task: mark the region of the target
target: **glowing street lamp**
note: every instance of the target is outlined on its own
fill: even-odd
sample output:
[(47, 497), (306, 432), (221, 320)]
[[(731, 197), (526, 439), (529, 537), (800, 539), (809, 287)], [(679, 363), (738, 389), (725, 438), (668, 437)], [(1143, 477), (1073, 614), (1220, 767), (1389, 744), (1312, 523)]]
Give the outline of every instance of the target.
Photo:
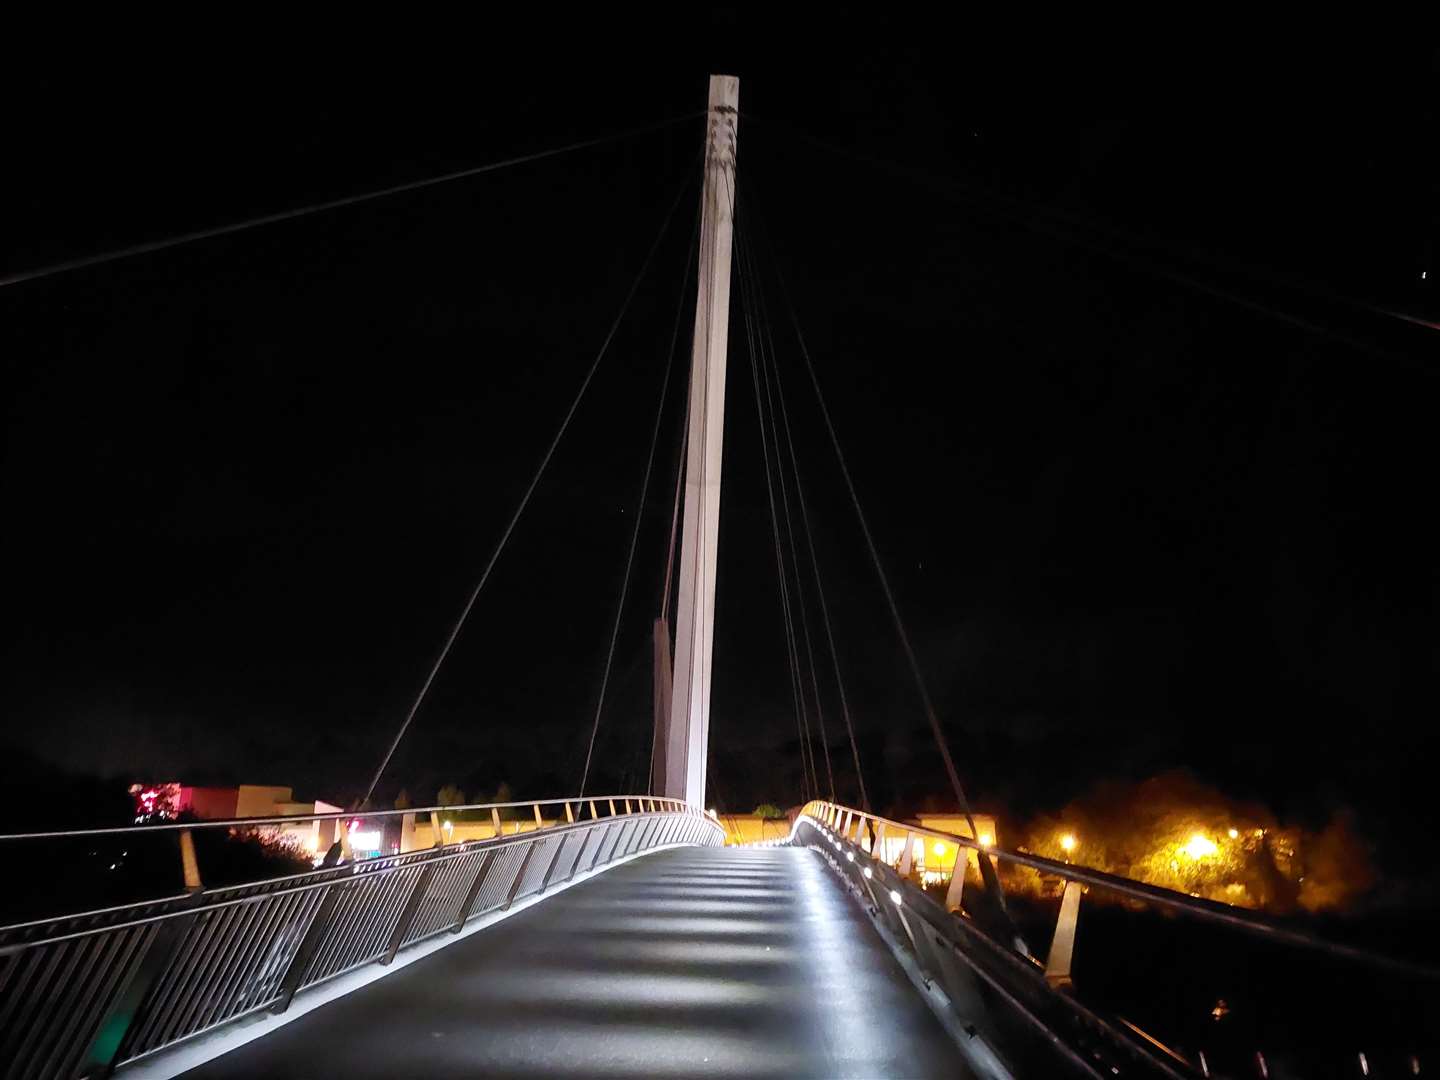
[(1183, 849), (1192, 859), (1198, 859), (1216, 854), (1218, 850), (1217, 845), (1202, 833), (1197, 832), (1191, 836)]
[(1067, 855), (1074, 851), (1078, 843), (1075, 837), (1071, 834), (1066, 833), (1060, 837), (1060, 845)]

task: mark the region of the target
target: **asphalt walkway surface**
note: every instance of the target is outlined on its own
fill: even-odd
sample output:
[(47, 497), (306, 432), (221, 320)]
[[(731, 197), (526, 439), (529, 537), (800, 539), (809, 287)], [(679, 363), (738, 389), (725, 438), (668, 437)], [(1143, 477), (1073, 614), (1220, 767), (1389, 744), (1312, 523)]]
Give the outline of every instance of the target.
[(532, 906), (188, 1072), (187, 1077), (545, 1077), (951, 1077), (968, 1075), (959, 1053), (852, 899), (816, 854), (806, 849), (677, 848), (636, 859)]

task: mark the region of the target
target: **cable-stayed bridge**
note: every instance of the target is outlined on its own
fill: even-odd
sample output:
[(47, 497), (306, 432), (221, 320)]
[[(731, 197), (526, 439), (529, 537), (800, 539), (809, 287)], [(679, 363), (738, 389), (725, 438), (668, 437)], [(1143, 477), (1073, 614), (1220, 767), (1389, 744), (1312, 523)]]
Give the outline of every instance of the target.
[[(840, 442), (797, 313), (771, 263), (753, 192), (740, 180), (738, 80), (713, 77), (706, 111), (699, 209), (685, 267), (695, 295), (682, 467), (675, 478), (663, 593), (654, 625), (654, 715), (647, 790), (608, 796), (588, 792), (593, 754), (640, 532), (637, 513), (577, 793), (552, 800), (388, 810), (370, 805), (548, 467), (690, 190), (680, 190), (509, 522), (353, 811), (329, 814), (4, 836), (12, 866), (43, 875), (45, 846), (104, 836), (174, 836), (185, 893), (102, 909), (75, 898), (67, 913), (0, 927), (0, 1068), (11, 1077), (336, 1075), (675, 1076), (1212, 1076), (1206, 1056), (1089, 998), (1073, 969), (1087, 891), (1354, 967), (1357, 991), (1373, 978), (1433, 980), (1433, 970), (1319, 939), (1303, 929), (1210, 901), (1012, 849), (980, 832)], [(730, 847), (706, 797), (727, 363), (733, 351), (748, 360), (748, 389), (756, 406), (802, 785), (784, 842)], [(964, 826), (950, 832), (877, 815), (872, 807), (812, 532), (780, 356), (792, 355), (814, 400)], [(270, 833), (313, 821), (335, 839), (323, 866), (301, 874), (208, 888), (194, 838), (200, 829)], [(1001, 874), (1019, 867), (1058, 883), (1058, 905), (1042, 941), (1016, 925)], [(4, 285), (356, 203), (420, 185), (411, 184), (12, 277)], [(820, 682), (833, 680), (849, 762), (832, 760)], [(641, 508), (649, 497), (672, 373), (666, 368), (641, 487)], [(359, 827), (397, 833), (392, 852), (357, 859), (350, 842)], [(1283, 1075), (1285, 1048), (1257, 1048), (1245, 1075)], [(922, 873), (926, 850), (949, 851), (949, 871)], [(777, 297), (795, 341), (785, 349), (771, 313)], [(464, 839), (449, 839), (441, 815), (469, 823)], [(416, 823), (429, 817), (428, 844), (415, 844)], [(670, 336), (673, 356), (685, 322), (678, 311)], [(732, 351), (732, 282), (739, 300)]]

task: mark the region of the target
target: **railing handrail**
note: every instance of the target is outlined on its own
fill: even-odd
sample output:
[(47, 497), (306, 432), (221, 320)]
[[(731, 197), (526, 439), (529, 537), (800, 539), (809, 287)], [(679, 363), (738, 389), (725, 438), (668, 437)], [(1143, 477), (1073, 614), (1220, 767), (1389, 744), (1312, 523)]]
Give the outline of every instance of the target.
[(1395, 970), (1430, 979), (1440, 980), (1440, 968), (1398, 959), (1357, 947), (1336, 943), (1245, 910), (1084, 866), (1002, 848), (996, 842), (985, 846), (976, 839), (917, 824), (904, 822), (823, 800), (813, 800), (802, 808), (801, 814), (829, 829), (828, 822), (807, 812), (813, 807), (824, 807), (852, 815), (851, 822), (868, 820), (907, 833), (942, 839), (995, 858), (1148, 903), (1156, 904), (1197, 919), (1218, 923), (1288, 945), (1315, 950), (1360, 963)]
[[(463, 856), (481, 848), (492, 850), (535, 842), (534, 830), (517, 834), (498, 835), (482, 839), (447, 843), (443, 846), (384, 856), (234, 885), (221, 886), (207, 891), (204, 910), (211, 911), (326, 887), (354, 876), (381, 876), (401, 871), (416, 863), (437, 863)], [(0, 934), (99, 915), (150, 907), (190, 899), (190, 894), (184, 893), (151, 900), (138, 901), (95, 911), (69, 913), (0, 926)], [(182, 908), (160, 912), (125, 921), (105, 924), (26, 942), (26, 946), (50, 943), (128, 928), (192, 914), (194, 909)], [(631, 814), (561, 823), (545, 834), (593, 829), (627, 817), (638, 820), (656, 814), (672, 814), (680, 811), (672, 809), (638, 810)], [(228, 892), (235, 892), (256, 886), (278, 886), (247, 895), (223, 896)], [(707, 822), (717, 828), (721, 827), (706, 815)]]
[[(466, 928), (618, 862), (674, 844), (718, 846), (724, 842), (723, 826), (696, 807), (649, 795), (615, 798), (615, 812), (547, 821), (544, 827), (482, 837), (250, 883), (142, 901), (93, 913), (69, 913), (0, 928), (0, 982), (24, 989), (24, 1006), (0, 1011), (0, 1049), (17, 1075), (98, 1075), (264, 1010), (280, 1014), (305, 990), (367, 965), (389, 965), (403, 951)], [(575, 799), (503, 804), (536, 807)]]
[(406, 815), (562, 805), (646, 800), (664, 804), (667, 812), (691, 812), (698, 816), (709, 816), (682, 800), (659, 796), (630, 794), (626, 795), (606, 795), (490, 803), (420, 807), (384, 810), (353, 810), (308, 814), (219, 819), (199, 819), (158, 823), (0, 834), (0, 841), (15, 841), (108, 835), (134, 835), (139, 833), (211, 828), (257, 827), (357, 818), (368, 819)]

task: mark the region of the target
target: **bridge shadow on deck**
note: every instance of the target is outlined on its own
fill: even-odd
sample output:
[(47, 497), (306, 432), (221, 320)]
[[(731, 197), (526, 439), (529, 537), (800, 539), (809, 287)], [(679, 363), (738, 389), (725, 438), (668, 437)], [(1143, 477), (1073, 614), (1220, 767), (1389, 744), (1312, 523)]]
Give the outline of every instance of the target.
[(813, 852), (802, 849), (682, 848), (645, 856), (553, 897), (185, 1074), (189, 1077), (578, 1076), (915, 1077), (965, 1075), (957, 1050), (857, 908)]

